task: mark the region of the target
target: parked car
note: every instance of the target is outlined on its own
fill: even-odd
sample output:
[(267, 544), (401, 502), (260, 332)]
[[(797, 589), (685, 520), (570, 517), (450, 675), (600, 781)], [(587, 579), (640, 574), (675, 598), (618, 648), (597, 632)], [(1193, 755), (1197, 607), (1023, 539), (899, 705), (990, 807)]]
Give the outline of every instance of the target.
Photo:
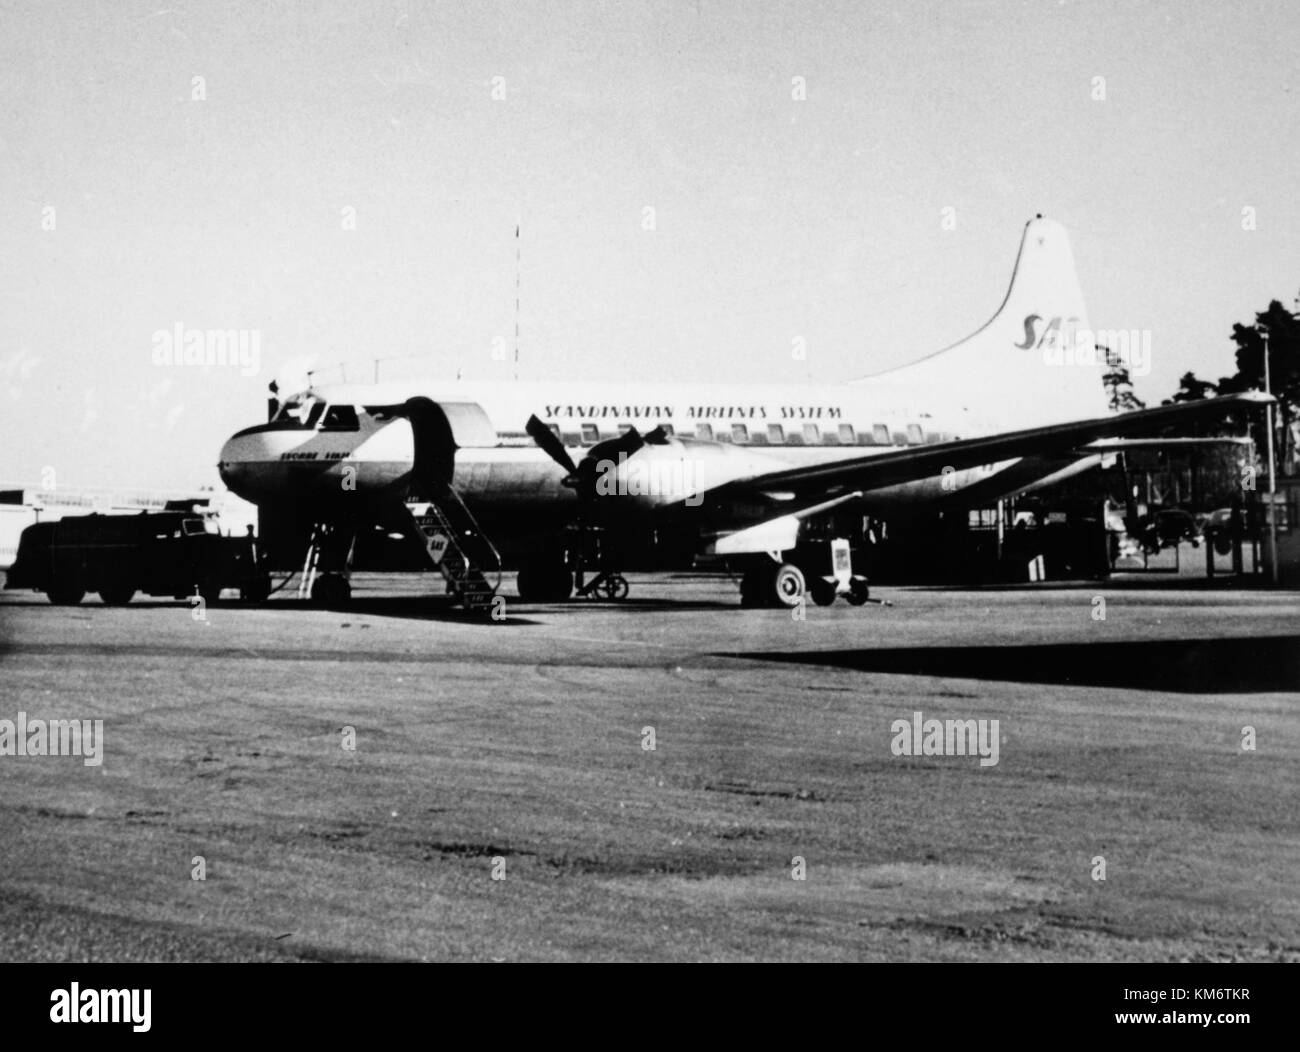
[(1145, 519), (1139, 532), (1143, 547), (1149, 553), (1153, 554), (1167, 547), (1175, 546), (1185, 540), (1189, 540), (1194, 547), (1199, 547), (1202, 534), (1194, 516), (1184, 509), (1168, 508), (1159, 510)]

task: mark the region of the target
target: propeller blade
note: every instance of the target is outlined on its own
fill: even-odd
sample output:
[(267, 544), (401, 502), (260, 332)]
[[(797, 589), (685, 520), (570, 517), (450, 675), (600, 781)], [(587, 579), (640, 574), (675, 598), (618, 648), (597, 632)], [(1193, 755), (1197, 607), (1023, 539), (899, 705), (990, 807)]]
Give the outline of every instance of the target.
[(628, 431), (615, 438), (600, 443), (593, 447), (590, 456), (617, 460), (620, 453), (630, 457), (642, 448), (646, 443), (646, 439), (642, 437), (635, 427), (629, 427)]
[(527, 422), (525, 430), (540, 448), (570, 475), (577, 471), (577, 466), (560, 439), (533, 414)]
[(602, 473), (614, 469), (644, 447), (646, 441), (633, 426), (627, 431), (613, 438), (601, 441), (594, 445), (583, 458), (576, 471), (565, 484), (574, 486), (581, 498), (590, 499), (596, 495), (597, 476)]
[(662, 425), (657, 425), (654, 429), (646, 433), (644, 437), (645, 443), (651, 445), (667, 445), (669, 442), (669, 437)]

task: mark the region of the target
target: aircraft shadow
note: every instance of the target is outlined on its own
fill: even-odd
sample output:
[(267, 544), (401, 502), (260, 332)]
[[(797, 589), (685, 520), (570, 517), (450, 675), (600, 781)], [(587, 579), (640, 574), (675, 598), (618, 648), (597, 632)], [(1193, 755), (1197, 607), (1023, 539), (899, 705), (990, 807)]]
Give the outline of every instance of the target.
[[(345, 606), (331, 609), (322, 607), (308, 600), (289, 599), (273, 600), (266, 604), (223, 600), (208, 607), (212, 611), (273, 611), (329, 612), (345, 620), (368, 615), (429, 621), (500, 625), (535, 625), (539, 622), (513, 614), (507, 605), (505, 617), (499, 621), (468, 611), (441, 596), (394, 596), (390, 597), (355, 597)], [(61, 611), (78, 610), (88, 614), (98, 611), (111, 610), (121, 613), (159, 609), (192, 610), (192, 604), (178, 600), (137, 599), (123, 606), (107, 606), (93, 598), (76, 607), (60, 607), (45, 603), (0, 603), (4, 606), (57, 613)]]
[(1124, 591), (1153, 591), (1166, 590), (1183, 592), (1198, 591), (1267, 591), (1267, 585), (1248, 575), (1239, 576), (1221, 573), (1213, 578), (1180, 576), (1173, 574), (1153, 573), (1149, 576), (1135, 574), (1131, 576), (1123, 575), (1100, 580), (1071, 580), (1036, 582), (958, 584), (890, 584), (883, 582), (873, 582), (873, 587), (905, 589), (910, 592), (1023, 592), (1046, 591), (1087, 591), (1093, 594), (1102, 594)]
[(1284, 692), (1300, 690), (1300, 635), (1285, 636), (1031, 645), (995, 645), (772, 652), (735, 652), (716, 655), (779, 662), (811, 664), (869, 672), (1083, 686), (1097, 686), (1197, 694)]
[[(340, 617), (379, 616), (415, 620), (503, 626), (535, 625), (539, 623), (512, 613), (508, 600), (502, 620), (494, 620), (486, 615), (467, 611), (457, 603), (443, 596), (414, 595), (392, 596), (354, 596), (348, 604), (330, 611)], [(308, 600), (294, 600), (281, 603), (281, 607), (317, 610), (323, 609)]]
[(592, 600), (575, 598), (564, 604), (552, 608), (557, 610), (570, 609), (588, 609), (611, 613), (657, 612), (662, 613), (717, 610), (740, 610), (739, 602), (733, 601), (712, 600), (654, 599)]

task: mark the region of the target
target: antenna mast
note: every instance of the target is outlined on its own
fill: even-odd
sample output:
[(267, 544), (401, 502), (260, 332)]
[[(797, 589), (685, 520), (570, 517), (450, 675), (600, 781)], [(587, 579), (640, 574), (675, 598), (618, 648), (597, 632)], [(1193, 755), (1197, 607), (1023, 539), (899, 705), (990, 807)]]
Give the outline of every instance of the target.
[(518, 381), (519, 351), (520, 317), (521, 252), (520, 239), (521, 216), (517, 218), (516, 231), (516, 292), (515, 315), (514, 366), (514, 379)]

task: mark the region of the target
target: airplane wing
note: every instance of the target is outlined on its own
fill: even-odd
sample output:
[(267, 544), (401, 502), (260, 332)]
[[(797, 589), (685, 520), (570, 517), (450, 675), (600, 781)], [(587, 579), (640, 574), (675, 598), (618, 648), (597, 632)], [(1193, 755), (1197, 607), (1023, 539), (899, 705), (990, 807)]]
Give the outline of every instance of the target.
[(1261, 392), (1246, 392), (1065, 424), (1045, 426), (969, 439), (921, 446), (778, 471), (736, 480), (710, 491), (709, 497), (763, 496), (784, 501), (817, 497), (824, 499), (849, 491), (866, 491), (939, 475), (948, 467), (955, 471), (1030, 456), (1090, 456), (1089, 442), (1152, 433), (1169, 426), (1222, 417), (1228, 410), (1266, 405), (1274, 400)]

